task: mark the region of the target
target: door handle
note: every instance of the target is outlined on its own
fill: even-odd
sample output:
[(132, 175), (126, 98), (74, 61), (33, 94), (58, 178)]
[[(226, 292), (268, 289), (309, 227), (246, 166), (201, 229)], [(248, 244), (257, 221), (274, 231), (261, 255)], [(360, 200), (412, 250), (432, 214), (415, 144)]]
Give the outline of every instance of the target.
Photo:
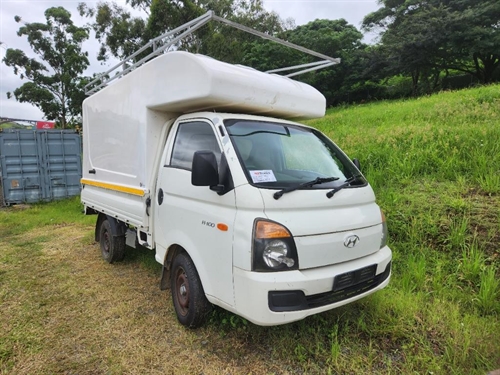
[(164, 198), (163, 190), (160, 188), (158, 191), (158, 197), (157, 195), (158, 203), (160, 206), (163, 202), (163, 196)]

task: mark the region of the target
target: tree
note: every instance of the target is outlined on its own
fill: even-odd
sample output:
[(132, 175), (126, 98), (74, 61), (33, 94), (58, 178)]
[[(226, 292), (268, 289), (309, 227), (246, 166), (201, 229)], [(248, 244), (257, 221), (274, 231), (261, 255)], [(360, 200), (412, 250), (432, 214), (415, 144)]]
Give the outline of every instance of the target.
[[(97, 59), (103, 62), (107, 60), (111, 56), (122, 60), (136, 51), (144, 45), (148, 38), (145, 20), (140, 17), (133, 17), (130, 12), (114, 3), (103, 3), (99, 2), (94, 9), (90, 7), (85, 3), (79, 3), (78, 8), (80, 15), (95, 19), (89, 26), (94, 30), (97, 39), (101, 44)], [(135, 0), (134, 4), (139, 1)]]
[(379, 55), (386, 59), (385, 73), (389, 76), (403, 74), (411, 77), (413, 95), (418, 95), (420, 82), (432, 75), (438, 78), (446, 60), (449, 56), (449, 52), (445, 47), (447, 35), (442, 26), (448, 23), (448, 11), (442, 7), (436, 8), (430, 4), (425, 4), (417, 9), (411, 9), (409, 13), (395, 21), (382, 35), (382, 44), (377, 47)]
[[(342, 63), (333, 67), (295, 77), (297, 79), (312, 85), (325, 95), (329, 105), (343, 101), (352, 84), (357, 81), (356, 77), (359, 71), (358, 60), (361, 56), (357, 53), (367, 47), (361, 42), (362, 36), (360, 31), (343, 19), (332, 20), (319, 19), (281, 33), (277, 36), (287, 41), (313, 50), (332, 57), (341, 57)], [(244, 57), (243, 63), (260, 70), (265, 71), (283, 67), (310, 63), (319, 59), (307, 54), (268, 41), (254, 40)]]
[[(83, 87), (81, 82), (85, 79), (80, 76), (89, 64), (87, 53), (82, 52), (81, 45), (88, 37), (88, 31), (84, 28), (75, 26), (72, 21), (70, 12), (61, 7), (53, 7), (45, 11), (46, 23), (24, 23), (17, 32), (18, 36), (26, 36), (34, 53), (38, 55), (42, 62), (28, 56), (22, 51), (18, 49), (7, 49), (3, 62), (13, 68), (15, 74), (28, 81), (14, 91), (15, 98), (20, 102), (30, 103), (38, 107), (45, 115), (47, 119), (55, 120), (64, 128), (75, 117), (80, 116)], [(21, 17), (15, 16), (16, 22), (22, 22)], [(8, 93), (8, 98), (12, 94)]]
[[(457, 53), (457, 58), (450, 64), (450, 68), (460, 70), (474, 75), (481, 81), (489, 84), (492, 80), (495, 72), (500, 66), (500, 2), (493, 0), (482, 0), (480, 1), (468, 2), (469, 6), (461, 11), (457, 10), (453, 13), (453, 24), (455, 32), (451, 34), (450, 43)], [(473, 62), (472, 67), (469, 62), (471, 58)], [(450, 6), (455, 5), (450, 1)]]
[(380, 29), (382, 48), (394, 73), (410, 74), (416, 94), (419, 79), (434, 76), (435, 83), (442, 71), (452, 69), (470, 73), (486, 84), (491, 81), (495, 70), (500, 65), (500, 3), (496, 0), (416, 0), (412, 1), (398, 0), (380, 0), (381, 8), (365, 17), (363, 27), (367, 30)]
[[(128, 4), (135, 8), (146, 10), (147, 18), (133, 17), (129, 11), (112, 3), (98, 3), (95, 8), (88, 7), (87, 3), (80, 3), (78, 7), (81, 15), (94, 19), (89, 25), (96, 33), (96, 37), (102, 43), (98, 59), (105, 60), (111, 56), (122, 60), (134, 53), (151, 39), (156, 37), (202, 15), (211, 9), (217, 15), (234, 21), (270, 34), (274, 34), (283, 30), (282, 22), (276, 13), (268, 13), (263, 7), (262, 0), (127, 0)], [(211, 22), (176, 45), (176, 49), (206, 54), (228, 62), (239, 62), (247, 40), (254, 37), (221, 24)], [(152, 50), (148, 50), (136, 57), (136, 62)]]

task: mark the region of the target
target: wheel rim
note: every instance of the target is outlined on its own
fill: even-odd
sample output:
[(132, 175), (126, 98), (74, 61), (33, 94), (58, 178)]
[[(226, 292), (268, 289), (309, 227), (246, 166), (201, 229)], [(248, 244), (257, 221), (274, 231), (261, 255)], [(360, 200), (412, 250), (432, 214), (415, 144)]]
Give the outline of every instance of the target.
[(186, 316), (189, 310), (189, 282), (186, 274), (183, 268), (179, 267), (176, 273), (175, 283), (175, 287), (176, 299), (178, 303), (179, 307), (179, 311), (182, 316)]
[(109, 254), (110, 248), (110, 241), (109, 232), (107, 231), (106, 231), (103, 233), (102, 250), (105, 255)]

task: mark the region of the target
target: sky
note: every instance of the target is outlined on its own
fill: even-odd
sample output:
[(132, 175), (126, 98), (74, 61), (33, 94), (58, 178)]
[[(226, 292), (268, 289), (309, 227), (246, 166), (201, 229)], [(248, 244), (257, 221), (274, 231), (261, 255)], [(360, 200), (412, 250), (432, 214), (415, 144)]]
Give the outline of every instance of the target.
[[(297, 26), (307, 23), (316, 19), (336, 19), (343, 18), (359, 29), (364, 16), (378, 9), (377, 0), (264, 0), (264, 6), (269, 11), (275, 11), (283, 19), (293, 18)], [(0, 60), (4, 57), (7, 48), (17, 48), (22, 50), (30, 57), (37, 57), (31, 50), (25, 37), (18, 37), (16, 33), (21, 25), (14, 21), (14, 16), (19, 15), (26, 22), (45, 22), (44, 11), (51, 6), (62, 6), (71, 12), (73, 21), (78, 26), (84, 25), (88, 20), (80, 17), (76, 9), (79, 1), (61, 0), (57, 1), (47, 0), (0, 0)], [(43, 113), (37, 108), (27, 103), (19, 103), (13, 98), (7, 99), (6, 92), (12, 92), (25, 82), (13, 73), (13, 69), (0, 62), (0, 117), (16, 118), (32, 120), (45, 120)], [(89, 75), (107, 70), (116, 61), (101, 65), (96, 59), (99, 44), (92, 36), (83, 46), (83, 50), (89, 52), (90, 66), (84, 74)], [(120, 5), (125, 6), (125, 0), (114, 0)], [(89, 6), (95, 5), (97, 1), (88, 1)]]

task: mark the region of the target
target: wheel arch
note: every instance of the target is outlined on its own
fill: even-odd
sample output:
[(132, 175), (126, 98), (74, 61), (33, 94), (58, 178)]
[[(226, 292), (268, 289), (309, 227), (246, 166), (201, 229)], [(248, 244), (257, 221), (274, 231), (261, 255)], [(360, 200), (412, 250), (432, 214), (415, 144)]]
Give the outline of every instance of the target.
[(104, 220), (108, 220), (109, 224), (110, 224), (111, 230), (113, 236), (123, 236), (127, 233), (127, 228), (126, 224), (108, 215), (99, 212), (96, 223), (95, 232), (95, 241), (98, 242), (100, 241), (100, 229), (101, 225)]
[(165, 290), (170, 288), (170, 274), (172, 262), (175, 256), (181, 252), (185, 252), (191, 259), (199, 276), (205, 294), (212, 294), (211, 289), (211, 284), (208, 276), (208, 272), (203, 263), (201, 256), (193, 246), (187, 246), (178, 242), (169, 246), (165, 255), (160, 283), (160, 289)]
[(180, 245), (172, 244), (167, 250), (163, 264), (162, 274), (160, 282), (160, 290), (166, 290), (170, 288), (170, 270), (172, 262), (175, 256), (180, 252), (185, 251)]

